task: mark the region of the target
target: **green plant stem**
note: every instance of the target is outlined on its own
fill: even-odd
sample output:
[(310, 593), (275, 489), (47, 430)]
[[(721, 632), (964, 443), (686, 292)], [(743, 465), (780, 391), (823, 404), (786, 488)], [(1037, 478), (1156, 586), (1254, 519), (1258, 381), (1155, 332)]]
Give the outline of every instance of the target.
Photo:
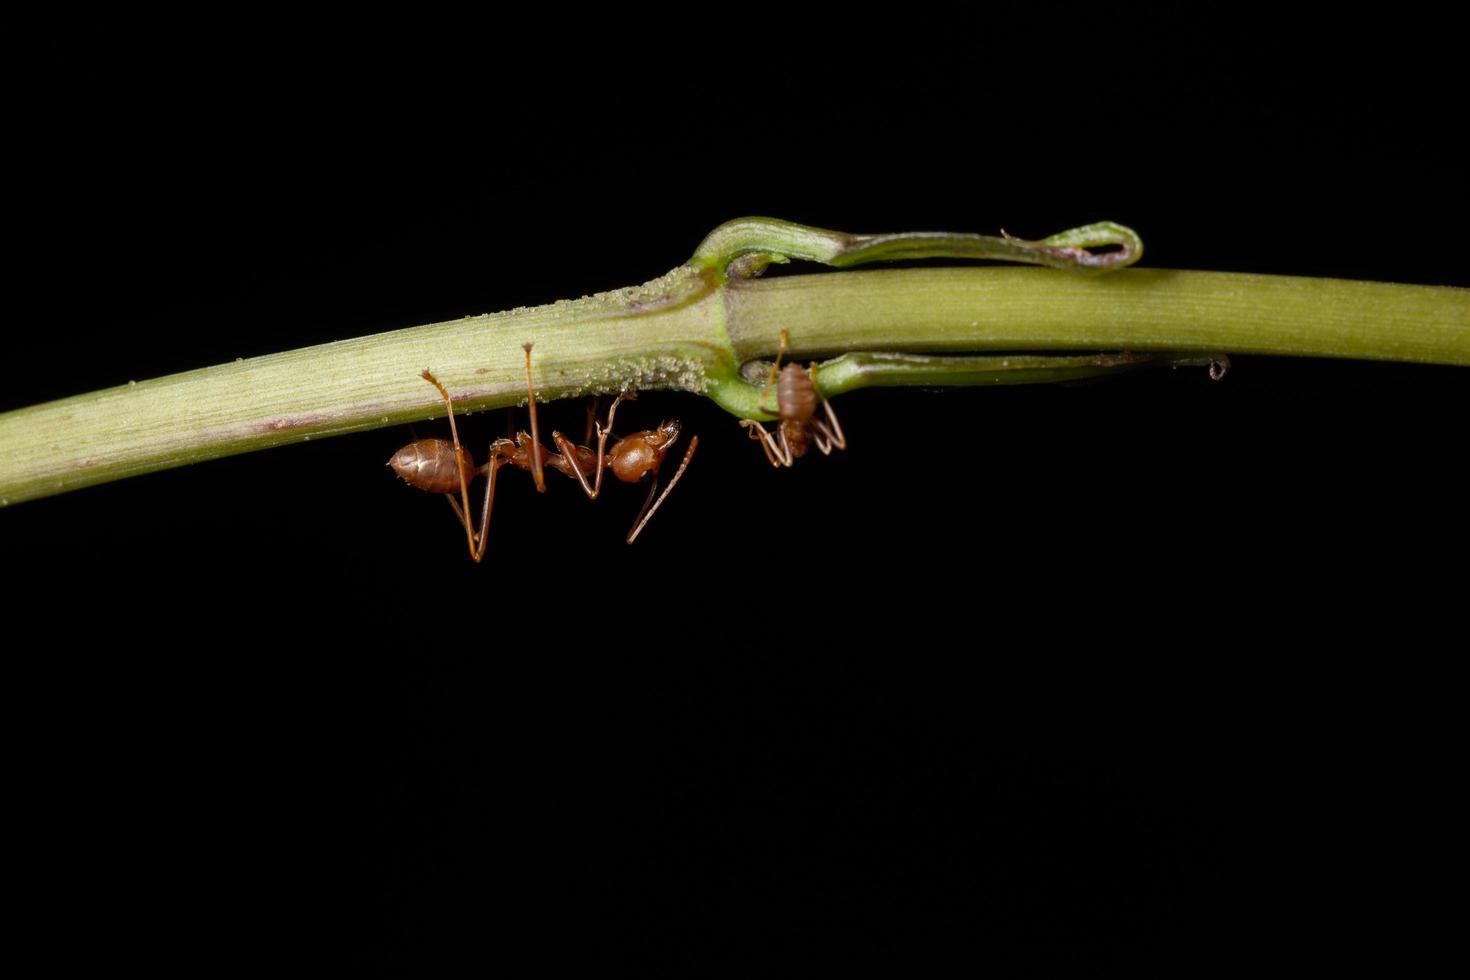
[(796, 353), (845, 349), (899, 349), (921, 351), (1098, 349), (1227, 351), (1231, 353), (1340, 357), (1470, 365), (1470, 290), (1329, 279), (1164, 270), (1125, 270), (1097, 280), (1051, 274), (1043, 270), (1005, 268), (982, 270), (885, 270), (843, 274), (840, 290), (822, 277), (802, 276), (730, 284), (731, 339), (738, 357), (756, 356), (782, 326), (789, 330)]
[[(77, 396), (0, 415), (0, 506), (181, 464), (293, 442), (444, 416), (443, 401), (418, 375), (427, 367), (450, 389), (460, 410), (482, 410), (526, 401), (523, 344), (532, 343), (537, 397), (544, 400), (628, 389), (670, 388), (703, 393), (741, 417), (768, 418), (757, 406), (761, 388), (741, 378), (742, 363), (776, 354), (781, 328), (789, 330), (792, 357), (850, 352), (1165, 351), (1181, 357), (1225, 352), (1348, 357), (1470, 365), (1470, 290), (1322, 279), (1160, 270), (1127, 270), (1093, 278), (1047, 268), (939, 268), (836, 272), (768, 279), (740, 278), (750, 271), (706, 257), (647, 284), (580, 300), (447, 322), (246, 360)], [(931, 377), (917, 359), (906, 368), (908, 383), (991, 383), (997, 365), (991, 359), (965, 367), (936, 362)], [(1006, 248), (1029, 248), (1066, 261), (1071, 245), (1005, 242)]]

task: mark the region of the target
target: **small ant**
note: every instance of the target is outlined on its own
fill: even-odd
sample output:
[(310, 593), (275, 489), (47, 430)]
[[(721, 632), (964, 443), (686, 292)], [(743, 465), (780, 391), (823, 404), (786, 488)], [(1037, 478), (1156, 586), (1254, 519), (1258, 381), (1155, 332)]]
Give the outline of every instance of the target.
[[(813, 442), (825, 456), (834, 449), (847, 449), (845, 437), (834, 411), (826, 398), (819, 395), (811, 371), (814, 364), (804, 369), (790, 362), (782, 370), (779, 363), (788, 343), (788, 331), (783, 328), (780, 332), (780, 345), (777, 358), (757, 406), (763, 411), (769, 411), (764, 402), (772, 384), (776, 383), (779, 421), (777, 428), (780, 443), (758, 420), (743, 419), (739, 424), (747, 429), (749, 437), (760, 441), (767, 458), (773, 467), (791, 467), (796, 459), (805, 455)], [(826, 422), (813, 418), (819, 396), (827, 418)]]
[[(397, 451), (388, 463), (405, 482), (427, 492), (444, 494), (466, 532), (469, 550), (474, 560), (480, 563), (485, 552), (498, 468), (507, 464), (531, 472), (538, 491), (545, 492), (544, 468), (551, 468), (576, 479), (591, 500), (598, 498), (607, 468), (622, 482), (636, 483), (652, 475), (650, 490), (626, 540), (631, 545), (682, 476), (699, 442), (694, 435), (675, 475), (655, 501), (657, 475), (669, 448), (678, 438), (681, 428), (677, 420), (664, 421), (657, 429), (637, 432), (618, 440), (608, 452), (606, 446), (618, 405), (633, 394), (622, 392), (609, 407), (606, 426), (596, 423), (597, 449), (576, 445), (559, 432), (551, 434), (560, 454), (541, 447), (531, 366), (531, 344), (524, 344), (532, 432), (519, 431), (514, 439), (500, 438), (491, 443), (487, 464), (477, 468), (472, 455), (460, 444), (451, 395), (427, 368), (420, 375), (435, 386), (447, 404), (452, 440), (431, 439), (417, 440)], [(468, 485), (482, 472), (487, 478), (477, 532), (470, 520)], [(593, 415), (589, 411), (589, 429), (586, 439), (590, 441)], [(594, 475), (589, 485), (587, 471)]]

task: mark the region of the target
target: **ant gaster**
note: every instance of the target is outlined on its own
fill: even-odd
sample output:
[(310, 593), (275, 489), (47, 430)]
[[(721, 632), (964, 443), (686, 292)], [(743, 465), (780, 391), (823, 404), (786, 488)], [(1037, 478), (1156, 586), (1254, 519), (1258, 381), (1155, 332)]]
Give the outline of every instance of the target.
[[(760, 441), (767, 458), (773, 467), (791, 467), (796, 459), (805, 455), (813, 442), (825, 456), (834, 448), (847, 449), (845, 437), (835, 413), (827, 399), (819, 394), (812, 376), (811, 367), (803, 368), (791, 362), (782, 370), (779, 363), (788, 343), (788, 331), (783, 328), (780, 333), (780, 345), (777, 358), (757, 406), (763, 411), (769, 411), (764, 402), (772, 384), (776, 385), (779, 442), (758, 420), (744, 419), (739, 424), (747, 429), (749, 437)], [(827, 420), (813, 419), (819, 397)]]
[[(524, 344), (532, 432), (518, 432), (514, 439), (500, 438), (491, 443), (487, 464), (476, 468), (472, 455), (460, 444), (451, 396), (427, 368), (421, 376), (434, 385), (447, 404), (452, 440), (422, 439), (401, 448), (388, 463), (404, 481), (426, 492), (444, 494), (466, 532), (469, 550), (476, 563), (485, 553), (497, 471), (506, 464), (531, 472), (538, 491), (545, 492), (544, 468), (550, 468), (576, 479), (589, 498), (598, 499), (605, 470), (610, 469), (621, 482), (634, 483), (652, 477), (649, 492), (626, 540), (631, 544), (682, 476), (699, 442), (694, 435), (674, 477), (655, 500), (657, 474), (669, 449), (681, 434), (678, 420), (665, 421), (655, 429), (637, 432), (617, 440), (610, 451), (605, 450), (619, 403), (633, 394), (621, 393), (609, 407), (606, 425), (596, 424), (597, 446), (595, 451), (554, 431), (552, 438), (560, 454), (541, 447), (530, 359), (532, 344)], [(487, 475), (478, 530), (470, 520), (468, 485), (480, 474)], [(591, 441), (591, 414), (587, 439)]]

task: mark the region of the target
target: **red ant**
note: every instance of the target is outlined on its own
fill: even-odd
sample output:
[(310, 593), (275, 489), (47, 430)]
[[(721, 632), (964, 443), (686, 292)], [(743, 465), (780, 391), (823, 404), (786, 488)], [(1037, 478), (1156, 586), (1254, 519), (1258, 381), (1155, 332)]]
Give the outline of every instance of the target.
[[(783, 328), (780, 332), (780, 345), (777, 358), (757, 406), (763, 411), (769, 411), (764, 402), (772, 383), (776, 383), (779, 421), (777, 428), (780, 443), (758, 420), (744, 419), (740, 424), (747, 429), (750, 438), (760, 440), (767, 458), (773, 467), (791, 467), (796, 459), (805, 455), (813, 442), (825, 456), (834, 448), (847, 449), (845, 437), (835, 413), (827, 399), (819, 395), (811, 371), (814, 364), (804, 369), (790, 362), (780, 370), (780, 361), (788, 343), (788, 331)], [(814, 418), (818, 397), (827, 417), (827, 422)]]
[[(682, 476), (699, 442), (694, 435), (675, 475), (655, 501), (657, 475), (668, 450), (677, 439), (681, 428), (677, 420), (664, 421), (657, 429), (637, 432), (620, 439), (606, 452), (617, 406), (632, 393), (621, 393), (609, 408), (606, 426), (597, 423), (597, 449), (576, 445), (557, 431), (551, 437), (561, 453), (553, 453), (541, 447), (530, 361), (532, 344), (524, 344), (532, 432), (518, 432), (514, 439), (500, 438), (491, 443), (487, 464), (477, 468), (471, 455), (458, 439), (452, 397), (427, 368), (421, 376), (434, 385), (447, 404), (452, 440), (432, 439), (417, 440), (397, 451), (388, 463), (405, 482), (427, 492), (444, 494), (466, 532), (469, 550), (474, 560), (480, 563), (485, 552), (497, 470), (509, 464), (532, 473), (538, 491), (545, 492), (544, 468), (551, 468), (576, 479), (591, 500), (599, 497), (604, 471), (610, 469), (622, 482), (637, 483), (652, 474), (650, 490), (626, 540), (631, 544)], [(478, 530), (471, 524), (468, 485), (481, 472), (487, 476)], [(587, 470), (593, 472), (593, 483), (588, 483)], [(589, 411), (589, 442), (593, 415)]]

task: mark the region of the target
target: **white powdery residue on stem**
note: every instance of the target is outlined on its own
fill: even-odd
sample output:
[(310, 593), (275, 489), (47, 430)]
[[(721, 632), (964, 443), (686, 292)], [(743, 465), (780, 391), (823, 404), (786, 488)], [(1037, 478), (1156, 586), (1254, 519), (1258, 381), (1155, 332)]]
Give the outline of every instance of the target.
[(577, 395), (607, 394), (644, 389), (680, 390), (698, 394), (704, 394), (708, 388), (704, 364), (697, 358), (673, 355), (651, 355), (637, 358), (619, 358), (598, 366), (591, 373), (586, 383), (577, 391)]

